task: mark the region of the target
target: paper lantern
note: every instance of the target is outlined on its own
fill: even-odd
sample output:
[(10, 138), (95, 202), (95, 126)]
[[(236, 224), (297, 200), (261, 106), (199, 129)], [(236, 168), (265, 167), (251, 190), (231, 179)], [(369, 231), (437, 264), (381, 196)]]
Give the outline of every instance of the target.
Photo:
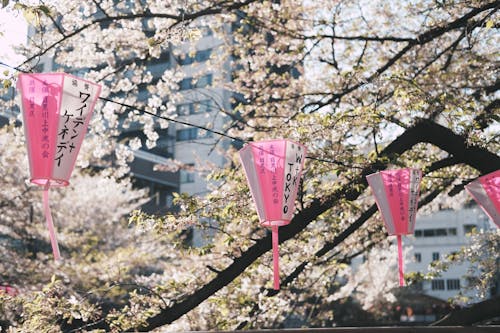
[(294, 214), (295, 201), (306, 154), (306, 148), (301, 144), (288, 140), (270, 140), (251, 143), (240, 150), (239, 154), (256, 207), (259, 218), (261, 224), (272, 229), (273, 262), (274, 276), (274, 289), (278, 290), (280, 286), (279, 275), (279, 247), (278, 228), (289, 224)]
[(465, 186), (468, 191), (482, 208), (486, 214), (490, 217), (495, 224), (500, 228), (500, 169), (479, 178)]
[(20, 293), (19, 292), (16, 288), (9, 285), (0, 285), (0, 294), (3, 293), (4, 293), (10, 296), (16, 296)]
[(20, 93), (20, 106), (22, 113), (28, 154), (31, 182), (44, 188), (43, 194), (44, 210), (55, 261), (61, 258), (49, 205), (49, 188), (67, 186), (82, 142), (84, 138), (93, 109), (100, 92), (100, 85), (63, 73), (37, 73), (35, 74), (20, 74), (17, 83), (17, 88)]
[(400, 286), (404, 286), (404, 268), (402, 246), (402, 235), (413, 234), (415, 226), (416, 214), (418, 207), (418, 201), (420, 185), (422, 174), (419, 169), (406, 168), (405, 169), (389, 170), (379, 172), (367, 176), (367, 181), (373, 192), (378, 208), (381, 213), (385, 226), (390, 235), (397, 235), (398, 253), (399, 279)]

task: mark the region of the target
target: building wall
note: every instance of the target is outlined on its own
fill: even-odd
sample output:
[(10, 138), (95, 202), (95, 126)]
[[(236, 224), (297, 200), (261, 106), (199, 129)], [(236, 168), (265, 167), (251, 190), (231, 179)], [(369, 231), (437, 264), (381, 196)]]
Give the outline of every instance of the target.
[[(143, 143), (143, 147), (134, 153), (135, 159), (130, 165), (132, 177), (136, 186), (149, 188), (149, 202), (142, 208), (149, 213), (163, 214), (173, 208), (171, 204), (172, 192), (183, 192), (192, 195), (203, 195), (207, 193), (206, 170), (213, 169), (212, 165), (219, 167), (225, 165), (226, 159), (218, 151), (225, 151), (230, 145), (230, 141), (219, 136), (196, 128), (170, 122), (168, 129), (159, 131), (159, 144), (163, 146), (147, 150), (144, 144), (145, 140), (140, 124), (133, 124), (127, 129), (123, 128), (119, 140), (128, 138), (139, 137)], [(223, 70), (209, 70), (210, 57), (220, 59), (222, 50), (219, 46), (224, 43), (207, 29), (202, 28), (202, 37), (194, 42), (188, 40), (177, 45), (170, 44), (170, 48), (163, 50), (159, 58), (148, 61), (147, 68), (155, 80), (160, 80), (165, 70), (175, 68), (181, 70), (185, 75), (186, 79), (179, 82), (181, 99), (177, 104), (178, 119), (183, 121), (223, 132), (228, 119), (220, 109), (229, 112), (232, 108), (230, 100), (232, 93), (224, 89), (223, 84), (231, 79), (230, 59), (226, 59)], [(168, 163), (168, 158), (172, 158), (193, 167), (175, 173), (157, 172), (153, 170), (155, 163)], [(57, 70), (58, 66), (51, 57), (44, 56), (38, 61), (36, 72), (48, 72)], [(137, 95), (137, 101), (147, 101), (149, 93), (143, 88)], [(204, 236), (195, 230), (193, 244), (202, 245)], [(191, 81), (190, 78), (197, 77), (201, 73), (205, 73), (197, 80)], [(225, 32), (230, 33), (231, 27), (227, 26)], [(86, 73), (72, 73), (80, 76)], [(144, 28), (148, 34), (147, 23)]]
[[(418, 215), (414, 235), (404, 237), (404, 244), (408, 252), (406, 256), (407, 260), (405, 270), (407, 272), (419, 272), (428, 273), (428, 268), (432, 261), (445, 258), (448, 255), (458, 251), (464, 246), (468, 244), (470, 240), (469, 232), (474, 228), (486, 230), (493, 227), (488, 218), (479, 207), (475, 206), (471, 208), (459, 210), (442, 210), (426, 216)], [(432, 281), (424, 281), (421, 286), (423, 293), (441, 299), (446, 300), (457, 295), (461, 288), (467, 285), (463, 277), (466, 274), (470, 264), (466, 263), (461, 265), (454, 265), (440, 276)]]
[[(178, 119), (197, 125), (223, 132), (228, 119), (220, 110), (221, 108), (227, 111), (231, 109), (230, 100), (231, 95), (223, 86), (224, 82), (228, 82), (230, 78), (229, 58), (226, 62), (223, 69), (217, 72), (209, 70), (207, 66), (210, 62), (210, 58), (215, 58), (221, 56), (221, 42), (214, 34), (206, 34), (194, 44), (184, 43), (171, 52), (178, 53), (183, 60), (180, 65), (185, 76), (185, 81), (189, 82), (189, 78), (200, 77), (191, 87), (186, 89), (186, 85), (181, 82), (180, 86), (182, 99), (177, 105)], [(205, 170), (212, 164), (220, 167), (225, 164), (226, 160), (219, 150), (224, 151), (230, 146), (227, 139), (222, 138), (218, 135), (193, 127), (177, 124), (172, 124), (176, 132), (175, 159), (194, 167), (195, 171), (181, 171), (180, 184), (180, 191), (193, 195), (202, 195), (207, 192), (206, 174)]]

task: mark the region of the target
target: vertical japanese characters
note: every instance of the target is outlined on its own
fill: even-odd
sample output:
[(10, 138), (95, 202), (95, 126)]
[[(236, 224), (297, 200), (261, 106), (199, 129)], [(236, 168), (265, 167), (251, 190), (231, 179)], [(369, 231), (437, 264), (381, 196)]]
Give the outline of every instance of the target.
[(65, 85), (66, 93), (63, 98), (61, 109), (61, 114), (59, 122), (55, 157), (56, 167), (60, 169), (62, 161), (66, 161), (71, 162), (73, 155), (78, 152), (76, 150), (77, 145), (82, 139), (82, 134), (84, 136), (86, 119), (90, 105), (90, 99), (91, 95), (90, 86), (88, 82), (71, 79), (71, 85)]

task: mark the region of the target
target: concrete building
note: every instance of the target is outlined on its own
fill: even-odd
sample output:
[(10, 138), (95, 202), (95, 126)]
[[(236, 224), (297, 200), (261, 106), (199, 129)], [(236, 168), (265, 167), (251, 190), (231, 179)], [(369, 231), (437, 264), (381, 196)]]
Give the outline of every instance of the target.
[[(132, 124), (126, 128), (122, 128), (118, 140), (137, 137), (143, 142), (142, 148), (134, 152), (134, 161), (130, 163), (131, 175), (136, 186), (149, 189), (150, 201), (142, 207), (144, 211), (154, 214), (163, 214), (172, 208), (173, 192), (181, 192), (193, 195), (204, 195), (207, 191), (204, 169), (212, 165), (221, 166), (227, 161), (216, 151), (228, 149), (230, 142), (201, 129), (171, 122), (167, 129), (156, 128), (159, 135), (156, 148), (147, 149), (145, 143), (146, 139), (142, 131), (141, 124)], [(158, 58), (147, 60), (145, 64), (153, 79), (153, 83), (160, 80), (165, 70), (176, 68), (182, 70), (184, 77), (178, 84), (182, 100), (176, 105), (177, 119), (200, 126), (222, 131), (227, 120), (223, 113), (218, 112), (222, 109), (226, 111), (231, 109), (230, 97), (231, 93), (222, 88), (222, 83), (230, 79), (229, 58), (227, 61), (224, 70), (216, 73), (208, 71), (205, 64), (210, 58), (219, 56), (220, 51), (218, 47), (222, 42), (207, 28), (200, 28), (201, 37), (193, 42), (187, 40), (163, 50)], [(168, 159), (174, 159), (184, 163), (186, 167), (177, 172), (160, 172), (153, 170), (156, 164), (168, 164)], [(58, 66), (51, 57), (41, 57), (35, 68), (35, 72), (48, 72), (57, 70)], [(150, 95), (146, 89), (140, 89), (136, 97), (139, 102), (146, 102)], [(155, 33), (144, 22), (144, 31), (147, 36)], [(86, 72), (70, 71), (74, 75), (83, 76)], [(116, 95), (109, 98), (121, 96)]]
[[(447, 256), (458, 251), (470, 242), (470, 233), (473, 229), (486, 230), (494, 228), (489, 219), (479, 206), (474, 206), (460, 210), (442, 210), (426, 216), (418, 215), (414, 235), (405, 237), (404, 244), (410, 250), (406, 257), (411, 259), (406, 262), (405, 271), (427, 273), (429, 266), (433, 261), (443, 259)], [(416, 287), (420, 292), (443, 300), (447, 300), (456, 296), (467, 283), (464, 278), (470, 265), (468, 262), (460, 265), (454, 265), (441, 276), (430, 281), (425, 281)]]

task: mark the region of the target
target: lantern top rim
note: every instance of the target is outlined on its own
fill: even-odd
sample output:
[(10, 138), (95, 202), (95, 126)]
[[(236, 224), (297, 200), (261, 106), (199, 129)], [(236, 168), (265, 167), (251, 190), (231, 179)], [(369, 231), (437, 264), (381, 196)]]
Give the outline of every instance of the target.
[(19, 79), (23, 77), (33, 77), (56, 76), (72, 78), (79, 80), (92, 85), (100, 87), (101, 85), (78, 76), (71, 74), (63, 72), (46, 72), (42, 73), (19, 73), (18, 76), (18, 85), (19, 83)]
[(293, 140), (284, 138), (285, 139), (268, 139), (256, 141), (254, 141), (248, 142), (241, 150), (249, 149), (247, 148), (253, 146), (260, 144), (270, 143), (277, 142), (287, 142), (295, 144), (302, 147), (305, 151), (306, 147), (304, 144), (303, 144)]

